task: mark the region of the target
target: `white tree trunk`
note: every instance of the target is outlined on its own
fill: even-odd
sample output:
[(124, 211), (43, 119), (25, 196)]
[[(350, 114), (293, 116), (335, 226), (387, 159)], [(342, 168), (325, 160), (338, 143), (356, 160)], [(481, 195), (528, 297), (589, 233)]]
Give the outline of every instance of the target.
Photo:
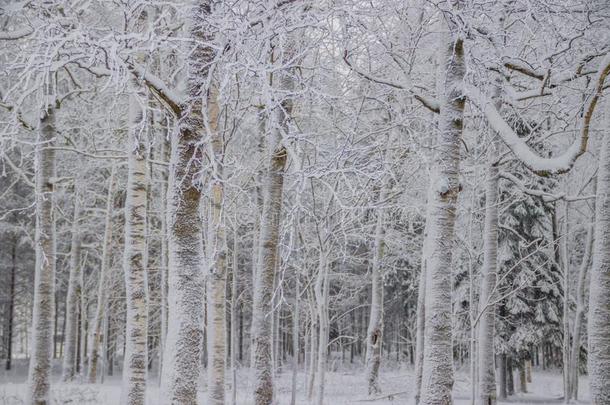
[[(383, 223), (384, 219), (384, 209), (379, 209), (376, 220), (371, 277), (371, 304), (369, 321), (367, 333), (367, 350), (366, 355), (368, 394), (370, 395), (380, 393), (381, 391), (378, 380), (379, 369), (381, 361), (381, 355), (383, 332), (383, 279), (381, 265), (381, 260), (383, 255), (384, 233)], [(382, 204), (386, 194), (385, 189), (386, 185), (384, 184), (380, 193), (379, 200)]]
[[(478, 374), (477, 405), (496, 405), (497, 399), (494, 359), (495, 305), (495, 295), (498, 261), (498, 213), (499, 195), (498, 191), (499, 181), (499, 171), (495, 161), (497, 154), (495, 150), (489, 152), (485, 196), (486, 194), (485, 220), (483, 238), (483, 251), (482, 282), (480, 292), (480, 311), (478, 329)], [(489, 147), (495, 149), (495, 144)]]
[(564, 224), (563, 237), (561, 241), (563, 279), (563, 288), (564, 292), (563, 301), (563, 312), (562, 316), (563, 330), (563, 343), (562, 347), (563, 357), (563, 375), (564, 397), (564, 403), (568, 403), (570, 398), (570, 374), (571, 370), (570, 363), (570, 339), (569, 316), (570, 291), (569, 278), (569, 269), (570, 267), (568, 253), (569, 221), (568, 210), (569, 206), (567, 201), (564, 201)]
[(104, 228), (104, 234), (102, 244), (102, 259), (98, 284), (96, 312), (95, 313), (92, 328), (92, 335), (89, 359), (89, 364), (88, 377), (89, 383), (95, 383), (97, 376), (97, 366), (101, 341), (103, 333), (102, 325), (107, 311), (107, 296), (106, 292), (109, 286), (110, 260), (111, 253), (113, 205), (114, 189), (115, 167), (112, 166), (109, 180)]
[(209, 229), (210, 234), (207, 240), (209, 254), (208, 259), (211, 265), (210, 273), (207, 280), (207, 328), (206, 333), (208, 348), (208, 389), (209, 403), (213, 405), (224, 405), (225, 401), (226, 342), (226, 245), (224, 228), (225, 226), (223, 214), (224, 192), (222, 172), (223, 141), (215, 126), (218, 118), (218, 106), (215, 94), (211, 100), (209, 121), (213, 131), (211, 152), (213, 165), (211, 192), (211, 219)]
[(599, 161), (599, 169), (597, 175), (597, 188), (593, 264), (591, 269), (588, 329), (588, 367), (592, 405), (605, 405), (610, 403), (610, 293), (610, 231), (610, 134), (605, 133), (603, 139)]
[[(66, 300), (66, 322), (64, 344), (64, 353), (62, 373), (62, 381), (66, 382), (72, 380), (76, 373), (76, 363), (78, 344), (78, 327), (79, 305), (79, 296), (81, 292), (80, 279), (80, 263), (81, 237), (79, 228), (80, 212), (80, 195), (75, 191), (74, 202), (74, 211), (72, 227), (70, 258), (70, 270), (68, 284), (68, 290)], [(77, 190), (77, 184), (74, 189)]]
[(421, 395), (423, 364), (423, 360), (425, 333), (425, 320), (426, 270), (426, 266), (427, 260), (425, 243), (422, 249), (422, 255), (419, 280), (416, 319), (416, 339), (415, 362), (415, 394), (414, 396), (415, 404), (418, 405), (420, 401)]
[[(272, 152), (271, 162), (265, 176), (264, 189), (264, 204), (259, 241), (260, 245), (258, 263), (260, 267), (256, 274), (253, 296), (253, 310), (252, 319), (253, 353), (255, 376), (254, 398), (256, 405), (269, 405), (273, 403), (274, 389), (273, 384), (271, 326), (273, 289), (277, 255), (283, 190), (284, 172), (287, 158), (285, 149), (281, 142), (279, 128), (273, 128), (270, 145)], [(285, 120), (281, 111), (280, 118), (275, 125), (279, 126)]]
[(53, 206), (54, 186), (52, 182), (55, 175), (55, 152), (52, 148), (56, 138), (55, 110), (49, 106), (42, 114), (36, 148), (35, 172), (36, 176), (36, 224), (35, 245), (36, 257), (34, 287), (34, 303), (32, 319), (31, 354), (29, 365), (28, 382), (27, 405), (51, 405), (50, 391), (51, 365), (53, 339), (53, 328), (55, 293), (55, 228)]
[(143, 110), (135, 95), (131, 95), (130, 100), (129, 120), (130, 124), (128, 148), (128, 175), (125, 208), (125, 242), (123, 269), (124, 269), (126, 296), (126, 310), (125, 355), (124, 359), (122, 393), (121, 401), (122, 405), (141, 405), (146, 403), (146, 385), (148, 361), (148, 351), (147, 342), (148, 330), (147, 271), (145, 267), (146, 245), (145, 237), (147, 204), (147, 156), (146, 121), (143, 116)]
[(237, 405), (237, 321), (237, 313), (238, 269), (239, 271), (238, 264), (239, 257), (238, 250), (238, 233), (237, 210), (236, 208), (235, 213), (233, 236), (233, 262), (231, 287), (231, 291), (230, 336), (231, 334), (230, 360), (232, 384), (232, 392), (231, 405)]
[(582, 324), (584, 320), (585, 302), (585, 288), (588, 270), (591, 264), (594, 236), (594, 225), (592, 224), (587, 227), (587, 234), (585, 244), (585, 251), (580, 265), (576, 295), (576, 310), (573, 328), (573, 341), (571, 354), (570, 399), (578, 399), (579, 373), (579, 361), (581, 344)]
[[(165, 214), (161, 220), (161, 255), (160, 259), (161, 283), (161, 294), (160, 301), (161, 309), (160, 334), (159, 372), (159, 385), (161, 382), (161, 378), (163, 374), (163, 357), (166, 344), (168, 317), (168, 268), (169, 264), (168, 255), (168, 237), (167, 217)], [(169, 178), (167, 170), (164, 170), (162, 177), (163, 181), (162, 194), (162, 206), (165, 213), (167, 213), (167, 204), (168, 184)], [(167, 127), (163, 133), (163, 139), (162, 154), (164, 161), (169, 161), (171, 154), (171, 144), (167, 140)]]
[[(274, 393), (272, 351), (272, 321), (273, 315), (272, 300), (274, 293), (274, 284), (276, 269), (278, 262), (278, 248), (284, 179), (287, 157), (287, 152), (283, 143), (283, 134), (287, 135), (289, 130), (288, 125), (293, 104), (291, 98), (285, 98), (270, 111), (268, 124), (269, 136), (267, 146), (270, 159), (263, 181), (263, 209), (260, 226), (259, 247), (253, 294), (252, 335), (253, 366), (255, 370), (254, 399), (256, 405), (269, 405), (273, 403)], [(280, 89), (284, 91), (291, 91), (293, 87), (293, 77), (282, 71), (278, 76)], [(290, 50), (289, 44), (286, 51)]]
[(328, 307), (328, 260), (325, 252), (321, 249), (319, 257), (318, 273), (314, 287), (316, 301), (319, 330), (318, 340), (317, 371), (315, 405), (323, 405), (324, 401), (325, 381), (325, 374), (327, 365), (329, 330)]
[(168, 270), (168, 318), (167, 335), (163, 359), (163, 373), (161, 385), (161, 402), (165, 405), (197, 405), (197, 389), (201, 366), (200, 361), (203, 347), (204, 297), (203, 223), (200, 210), (201, 190), (200, 178), (203, 168), (201, 142), (205, 127), (202, 114), (210, 66), (214, 56), (214, 49), (205, 45), (213, 39), (207, 31), (206, 20), (211, 12), (208, 0), (195, 3), (190, 13), (190, 36), (200, 44), (189, 56), (187, 82), (189, 102), (178, 112), (183, 115), (177, 133), (172, 134), (167, 218), (169, 263)]
[(438, 124), (439, 138), (428, 195), (426, 248), (429, 253), (426, 268), (425, 332), (421, 395), (420, 403), (424, 405), (447, 405), (452, 403), (453, 372), (452, 349), (452, 338), (451, 273), (456, 203), (460, 189), (459, 178), (459, 169), (461, 138), (463, 122), (464, 99), (462, 86), (465, 70), (462, 38), (454, 37), (456, 30), (454, 26), (441, 45), (441, 65), (445, 74), (442, 77), (443, 84), (440, 116)]

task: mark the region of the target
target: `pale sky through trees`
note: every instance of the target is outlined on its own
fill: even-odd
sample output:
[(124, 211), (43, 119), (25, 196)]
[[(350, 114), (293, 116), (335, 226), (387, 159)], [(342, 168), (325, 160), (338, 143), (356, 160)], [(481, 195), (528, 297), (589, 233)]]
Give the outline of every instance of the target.
[(0, 387), (0, 405), (110, 404), (131, 405), (323, 405), (367, 403), (386, 405), (610, 404), (610, 4), (605, 0), (582, 1), (382, 0), (103, 1), (53, 0), (36, 2), (0, 0)]

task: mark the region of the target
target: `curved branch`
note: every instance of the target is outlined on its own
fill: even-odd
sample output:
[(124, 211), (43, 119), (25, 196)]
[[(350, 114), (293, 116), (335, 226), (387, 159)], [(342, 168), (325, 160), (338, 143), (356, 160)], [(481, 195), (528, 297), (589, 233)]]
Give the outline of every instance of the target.
[(543, 176), (564, 173), (570, 170), (578, 158), (586, 151), (589, 137), (590, 123), (598, 101), (603, 92), (605, 80), (610, 73), (610, 54), (603, 59), (598, 72), (596, 89), (588, 101), (583, 116), (583, 121), (580, 135), (564, 153), (556, 157), (548, 158), (542, 157), (530, 148), (523, 139), (518, 136), (502, 117), (492, 101), (476, 88), (472, 86), (466, 86), (469, 96), (481, 109), (485, 115), (491, 127), (500, 135), (504, 142), (520, 161), (534, 173)]

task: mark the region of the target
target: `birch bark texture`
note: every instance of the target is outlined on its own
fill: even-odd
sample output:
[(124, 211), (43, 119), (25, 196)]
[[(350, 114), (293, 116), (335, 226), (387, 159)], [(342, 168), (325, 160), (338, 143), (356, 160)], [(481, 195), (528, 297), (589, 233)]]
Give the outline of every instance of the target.
[(269, 145), (272, 149), (272, 154), (269, 166), (264, 178), (264, 196), (263, 211), (259, 241), (259, 257), (257, 262), (260, 267), (256, 273), (253, 296), (252, 332), (253, 338), (253, 355), (255, 374), (254, 398), (256, 405), (269, 405), (273, 403), (274, 391), (273, 383), (271, 330), (272, 304), (275, 271), (278, 257), (278, 245), (284, 177), (287, 155), (285, 148), (282, 144), (279, 126), (287, 119), (284, 111), (291, 111), (287, 103), (285, 107), (277, 106), (275, 115), (278, 119), (270, 135)]
[[(369, 322), (367, 333), (367, 352), (366, 354), (368, 394), (370, 395), (380, 393), (381, 389), (379, 385), (378, 377), (381, 360), (381, 346), (383, 338), (383, 277), (381, 263), (384, 246), (384, 209), (380, 208), (377, 214), (377, 218), (375, 226), (371, 281), (371, 304)], [(387, 185), (385, 181), (380, 192), (379, 200), (382, 204), (386, 197), (386, 191)]]
[(590, 277), (589, 315), (588, 324), (588, 370), (592, 404), (597, 405), (605, 405), (610, 403), (610, 296), (610, 235), (610, 136), (607, 132), (603, 138), (597, 176), (597, 188), (593, 259)]
[(457, 197), (461, 188), (459, 182), (460, 141), (462, 132), (464, 104), (463, 83), (465, 72), (463, 40), (456, 33), (455, 23), (448, 17), (449, 31), (443, 35), (440, 52), (443, 82), (440, 114), (438, 123), (439, 139), (429, 186), (425, 244), (427, 251), (425, 311), (425, 331), (423, 357), (422, 382), (420, 403), (424, 405), (452, 405), (453, 370), (452, 344), (451, 269)]
[(210, 159), (213, 163), (212, 167), (210, 223), (208, 227), (210, 234), (207, 240), (208, 250), (208, 260), (210, 264), (210, 271), (207, 277), (207, 311), (208, 375), (208, 391), (209, 403), (213, 405), (223, 405), (225, 400), (226, 344), (226, 270), (227, 248), (225, 231), (224, 208), (225, 197), (223, 173), (223, 163), (224, 147), (222, 138), (217, 125), (219, 112), (218, 97), (216, 90), (212, 90), (210, 95), (209, 116), (209, 127), (212, 131), (211, 138)]
[(196, 47), (189, 55), (187, 62), (187, 100), (181, 108), (174, 111), (180, 118), (175, 132), (172, 136), (169, 182), (167, 201), (168, 256), (167, 311), (168, 317), (167, 334), (163, 359), (163, 375), (161, 385), (161, 402), (168, 405), (197, 405), (197, 389), (201, 368), (200, 360), (203, 348), (204, 267), (203, 246), (203, 221), (200, 208), (201, 194), (202, 150), (201, 145), (204, 135), (203, 100), (208, 97), (207, 84), (210, 67), (215, 55), (213, 48), (209, 44), (215, 38), (205, 23), (211, 12), (210, 1), (193, 2), (188, 25), (190, 35), (196, 42)]
[(144, 111), (144, 106), (140, 105), (140, 99), (147, 100), (146, 96), (139, 98), (135, 94), (130, 96), (129, 120), (130, 124), (128, 149), (128, 173), (125, 208), (125, 242), (123, 264), (126, 294), (126, 317), (125, 350), (121, 401), (122, 405), (142, 405), (146, 403), (146, 385), (148, 365), (148, 296), (147, 273), (145, 262), (146, 250), (147, 184), (147, 165), (146, 122)]
[[(284, 180), (287, 158), (287, 152), (282, 140), (289, 130), (289, 122), (293, 106), (293, 102), (289, 94), (282, 99), (273, 100), (277, 103), (268, 114), (269, 119), (267, 147), (270, 155), (267, 169), (263, 177), (263, 210), (261, 218), (257, 266), (259, 267), (255, 274), (253, 297), (252, 332), (252, 345), (255, 377), (254, 390), (254, 401), (256, 405), (273, 405), (274, 395), (272, 353), (272, 322), (273, 312), (272, 300), (274, 292), (274, 285), (275, 273), (278, 260), (278, 248)], [(277, 73), (279, 77), (279, 87), (282, 92), (291, 92), (294, 86), (293, 79), (290, 73), (285, 70)], [(283, 60), (289, 62), (292, 44), (290, 40), (284, 51)]]
[(495, 295), (498, 263), (498, 238), (499, 170), (495, 162), (497, 155), (495, 149), (498, 145), (494, 142), (488, 155), (489, 160), (487, 170), (484, 231), (483, 250), (482, 282), (480, 292), (480, 315), (478, 329), (478, 376), (477, 405), (495, 405), (497, 400), (494, 359), (495, 305), (496, 293)]
[(68, 290), (66, 300), (66, 310), (65, 315), (66, 319), (64, 353), (62, 372), (62, 381), (66, 382), (70, 381), (75, 377), (78, 341), (79, 296), (82, 292), (82, 287), (80, 284), (80, 265), (81, 235), (79, 230), (80, 206), (80, 196), (75, 185), (74, 208), (71, 236), (70, 261), (70, 270), (68, 282)]
[[(500, 202), (499, 193), (499, 168), (497, 164), (501, 146), (499, 136), (492, 132), (492, 141), (487, 154), (487, 173), (485, 195), (485, 215), (483, 239), (483, 264), (481, 269), (482, 279), (479, 301), (480, 308), (479, 323), (472, 327), (477, 327), (478, 337), (478, 386), (476, 391), (477, 395), (476, 405), (495, 405), (497, 401), (494, 342), (495, 330), (495, 313), (496, 309), (495, 302), (497, 298), (496, 290), (498, 267), (498, 240), (499, 206)], [(499, 98), (501, 91), (501, 79), (497, 79), (494, 88), (494, 97), (497, 109), (501, 107), (501, 102)]]
[(91, 347), (89, 357), (89, 362), (88, 377), (89, 383), (95, 383), (97, 378), (97, 366), (99, 355), (100, 346), (103, 334), (102, 325), (105, 314), (107, 299), (106, 291), (108, 287), (109, 282), (111, 246), (112, 236), (112, 222), (115, 175), (116, 169), (114, 165), (112, 165), (107, 194), (105, 219), (104, 226), (104, 234), (102, 244), (102, 258), (97, 295), (97, 301), (92, 328), (92, 332)]
[(51, 381), (51, 362), (53, 350), (53, 326), (55, 302), (55, 272), (56, 262), (55, 239), (55, 224), (53, 204), (54, 188), (53, 179), (55, 175), (55, 152), (52, 147), (55, 142), (56, 132), (56, 110), (51, 106), (47, 106), (46, 110), (42, 111), (36, 149), (35, 167), (36, 215), (35, 254), (34, 302), (32, 319), (31, 354), (29, 365), (28, 380), (27, 405), (51, 405), (50, 389)]

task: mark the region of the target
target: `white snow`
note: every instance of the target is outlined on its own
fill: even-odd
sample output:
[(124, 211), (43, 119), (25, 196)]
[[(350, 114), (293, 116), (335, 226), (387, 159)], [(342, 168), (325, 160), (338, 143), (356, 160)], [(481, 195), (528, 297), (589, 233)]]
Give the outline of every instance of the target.
[[(364, 366), (354, 364), (353, 368), (326, 372), (325, 405), (354, 405), (358, 404), (397, 405), (413, 404), (413, 390), (412, 386), (413, 370), (409, 365), (390, 370), (381, 368), (380, 383), (382, 394), (371, 398), (367, 397), (367, 386)], [(54, 376), (52, 388), (54, 404), (105, 405), (114, 405), (119, 403), (121, 392), (121, 376), (107, 377), (104, 384), (61, 383), (59, 371)], [(528, 394), (519, 393), (500, 403), (516, 403), (524, 405), (562, 404), (562, 378), (560, 370), (549, 371), (535, 370), (533, 374), (533, 383), (528, 385)], [(26, 373), (21, 369), (19, 373), (0, 371), (0, 405), (19, 405), (24, 403), (26, 388)], [(470, 381), (467, 371), (467, 365), (463, 368), (456, 371), (456, 380), (454, 386), (454, 404), (459, 405), (469, 405)], [(237, 382), (238, 386), (237, 405), (248, 405), (252, 403), (250, 397), (253, 375), (248, 368), (242, 368), (238, 370)], [(291, 369), (285, 368), (277, 377), (277, 405), (289, 405), (291, 395)], [(160, 405), (158, 378), (155, 372), (150, 373), (147, 394), (147, 405)], [(301, 369), (298, 375), (297, 405), (309, 405), (306, 390), (306, 374)], [(590, 404), (587, 376), (581, 376), (580, 391), (581, 400), (571, 403), (576, 404)], [(204, 404), (207, 398), (205, 387), (206, 376), (204, 372), (200, 380), (199, 403)], [(230, 405), (231, 387), (227, 383), (227, 405)], [(515, 371), (515, 383), (518, 390), (518, 375)]]

